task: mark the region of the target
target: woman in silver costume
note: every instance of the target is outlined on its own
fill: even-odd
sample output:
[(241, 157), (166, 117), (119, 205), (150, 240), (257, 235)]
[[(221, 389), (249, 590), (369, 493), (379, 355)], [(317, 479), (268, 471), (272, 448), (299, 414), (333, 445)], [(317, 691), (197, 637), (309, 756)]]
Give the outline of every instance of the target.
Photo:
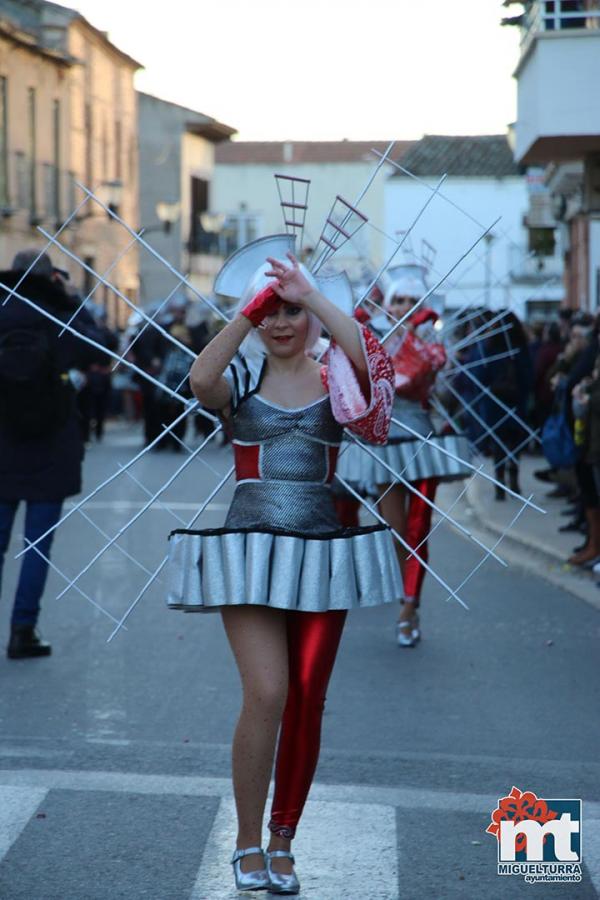
[[(436, 491), (440, 482), (466, 477), (471, 472), (460, 460), (468, 461), (470, 454), (466, 437), (455, 433), (436, 434), (428, 408), (428, 396), (437, 372), (445, 363), (445, 354), (432, 326), (437, 317), (435, 311), (421, 307), (410, 317), (411, 310), (424, 291), (424, 285), (414, 276), (402, 275), (391, 280), (383, 298), (385, 314), (370, 320), (369, 327), (379, 337), (383, 337), (393, 326), (394, 321), (406, 318), (406, 323), (385, 344), (394, 364), (396, 391), (388, 442), (385, 446), (369, 448), (369, 453), (352, 443), (340, 458), (339, 473), (346, 480), (378, 495), (381, 515), (419, 556), (412, 555), (397, 541), (395, 546), (402, 572), (404, 589), (398, 619), (395, 626), (397, 644), (401, 647), (414, 647), (421, 637), (419, 617), (420, 596), (426, 571), (422, 563), (428, 560), (428, 537)], [(450, 452), (455, 458), (437, 450), (436, 445)], [(394, 474), (403, 477), (399, 482)], [(430, 439), (424, 442), (419, 436)]]
[[(223, 529), (173, 532), (170, 542), (170, 607), (193, 611), (219, 610), (242, 679), (243, 703), (233, 742), (233, 777), (238, 823), (237, 845), (232, 860), (237, 888), (291, 894), (300, 890), (290, 846), (317, 766), (325, 695), (348, 609), (399, 600), (401, 581), (389, 531), (382, 527), (340, 528), (330, 490), (344, 424), (374, 442), (385, 442), (393, 397), (393, 374), (390, 359), (375, 339), (318, 291), (311, 276), (289, 253), (291, 265), (272, 258), (251, 279), (237, 315), (198, 356), (189, 375), (194, 394), (205, 406), (218, 411), (231, 436), (235, 458), (237, 485)], [(269, 824), (270, 840), (266, 853), (261, 847), (262, 823), (278, 733), (274, 796)], [(322, 366), (308, 355), (323, 327), (333, 336), (327, 366)], [(243, 352), (248, 339), (261, 342), (262, 351), (258, 360)]]

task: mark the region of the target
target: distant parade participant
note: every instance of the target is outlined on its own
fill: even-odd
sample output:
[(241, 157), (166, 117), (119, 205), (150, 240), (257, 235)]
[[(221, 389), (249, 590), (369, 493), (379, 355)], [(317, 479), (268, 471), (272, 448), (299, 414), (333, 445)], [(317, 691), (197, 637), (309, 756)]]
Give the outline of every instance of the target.
[[(438, 451), (435, 443), (464, 460), (469, 456), (466, 438), (452, 433), (436, 435), (428, 409), (428, 400), (437, 372), (445, 365), (446, 355), (433, 326), (438, 317), (434, 310), (420, 306), (411, 317), (409, 312), (424, 292), (424, 285), (414, 276), (404, 275), (391, 280), (383, 298), (384, 314), (373, 317), (367, 325), (380, 339), (393, 327), (394, 322), (406, 316), (406, 320), (384, 344), (392, 359), (395, 373), (395, 396), (392, 422), (387, 445), (364, 450), (351, 442), (341, 455), (338, 471), (345, 480), (365, 491), (372, 491), (378, 496), (378, 510), (387, 523), (402, 537), (409, 550), (397, 540), (395, 546), (403, 577), (404, 591), (395, 628), (398, 647), (414, 647), (421, 637), (419, 610), (422, 587), (426, 571), (422, 563), (428, 561), (428, 540), (436, 491), (440, 481), (466, 477), (470, 472), (463, 464)], [(402, 481), (394, 477), (394, 473), (401, 475)]]
[[(396, 601), (401, 591), (401, 580), (389, 530), (382, 526), (340, 528), (330, 491), (344, 425), (376, 444), (386, 440), (393, 397), (392, 363), (375, 338), (321, 294), (311, 274), (290, 254), (288, 263), (272, 257), (256, 271), (256, 241), (233, 256), (224, 268), (242, 265), (245, 253), (250, 263), (236, 296), (241, 297), (239, 311), (198, 356), (189, 376), (194, 395), (207, 407), (218, 412), (231, 436), (238, 484), (223, 528), (197, 531), (179, 530), (171, 534), (169, 568), (170, 606), (188, 611), (220, 610), (243, 685), (243, 705), (233, 743), (233, 778), (238, 820), (237, 846), (232, 859), (238, 890), (267, 889), (273, 893), (293, 894), (299, 891), (291, 847), (317, 765), (326, 692), (348, 610)], [(279, 729), (274, 795), (269, 824), (271, 838), (266, 852), (261, 846), (263, 816)], [(324, 327), (333, 337), (326, 367), (308, 355)]]

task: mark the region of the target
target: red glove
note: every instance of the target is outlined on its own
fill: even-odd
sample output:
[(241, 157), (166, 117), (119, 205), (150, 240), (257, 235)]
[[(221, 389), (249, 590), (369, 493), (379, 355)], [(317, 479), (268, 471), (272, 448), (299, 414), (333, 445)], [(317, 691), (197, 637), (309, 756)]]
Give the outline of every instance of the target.
[(255, 327), (261, 324), (265, 317), (276, 313), (283, 301), (278, 296), (271, 285), (267, 285), (247, 303), (241, 312), (251, 323)]
[(371, 317), (368, 311), (363, 308), (365, 307), (357, 307), (353, 313), (353, 317), (361, 324), (365, 324), (369, 321)]
[(416, 327), (428, 321), (436, 322), (439, 318), (439, 316), (433, 309), (425, 307), (420, 307), (409, 320), (412, 326)]

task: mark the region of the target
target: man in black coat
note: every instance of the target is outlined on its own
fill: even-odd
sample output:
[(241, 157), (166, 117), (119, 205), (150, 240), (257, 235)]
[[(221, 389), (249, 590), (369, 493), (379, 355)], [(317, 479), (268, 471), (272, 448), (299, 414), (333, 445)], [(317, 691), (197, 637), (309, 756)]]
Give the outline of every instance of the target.
[[(75, 404), (74, 371), (86, 371), (93, 353), (83, 341), (66, 331), (59, 339), (60, 327), (13, 295), (2, 305), (11, 287), (64, 322), (74, 313), (74, 303), (55, 274), (50, 258), (44, 253), (24, 279), (23, 274), (36, 259), (37, 250), (17, 253), (11, 271), (0, 272), (0, 575), (18, 504), (26, 501), (25, 544), (35, 541), (59, 520), (64, 499), (80, 492), (83, 442)], [(46, 656), (52, 652), (50, 644), (42, 640), (36, 630), (41, 598), (45, 586), (52, 533), (23, 556), (11, 620), (11, 633), (6, 655), (12, 659)], [(95, 338), (79, 315), (72, 326)]]

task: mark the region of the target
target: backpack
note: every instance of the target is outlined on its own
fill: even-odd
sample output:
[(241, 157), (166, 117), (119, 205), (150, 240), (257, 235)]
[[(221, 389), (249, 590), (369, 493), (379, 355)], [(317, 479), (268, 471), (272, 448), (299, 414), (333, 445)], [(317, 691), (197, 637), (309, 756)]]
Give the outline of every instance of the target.
[(558, 389), (555, 396), (555, 410), (546, 420), (543, 426), (541, 435), (542, 449), (545, 457), (553, 468), (568, 468), (574, 465), (577, 460), (578, 454), (573, 434), (568, 424), (566, 412), (566, 394), (564, 389)]
[(53, 433), (66, 423), (72, 408), (73, 392), (67, 373), (61, 373), (55, 343), (44, 329), (22, 328), (12, 330), (0, 335), (0, 424), (14, 437), (22, 439), (34, 439)]

